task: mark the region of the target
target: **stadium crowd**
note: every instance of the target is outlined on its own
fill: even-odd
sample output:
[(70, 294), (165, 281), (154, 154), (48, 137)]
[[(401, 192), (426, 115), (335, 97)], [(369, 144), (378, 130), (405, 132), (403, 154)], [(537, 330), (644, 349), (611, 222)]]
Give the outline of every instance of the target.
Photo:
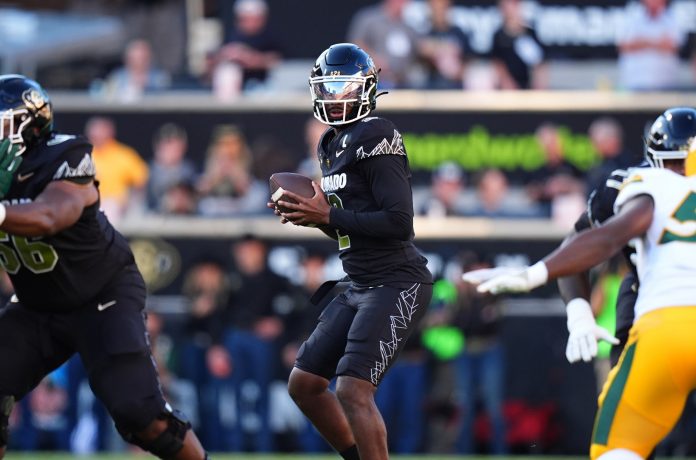
[[(308, 301), (319, 285), (336, 274), (336, 261), (324, 252), (310, 248), (301, 251), (295, 276), (279, 273), (270, 264), (268, 242), (251, 233), (231, 243), (229, 254), (202, 254), (185, 272), (179, 295), (185, 299), (186, 312), (176, 316), (150, 311), (147, 325), (164, 392), (170, 401), (188, 415), (208, 451), (322, 452), (331, 450), (287, 396), (287, 379), (300, 344), (312, 330), (322, 307)], [(460, 279), (464, 271), (492, 266), (494, 254), (459, 250), (438, 270), (433, 300), (422, 326), (382, 384), (376, 400), (389, 428), (391, 451), (398, 453), (558, 453), (558, 407), (506, 400), (505, 351), (500, 334), (503, 320), (500, 296), (478, 294)], [(178, 32), (190, 18), (182, 0), (69, 1), (59, 6), (70, 13), (120, 16), (128, 26), (121, 59), (110, 57), (74, 76), (48, 76), (55, 66), (37, 69), (47, 88), (87, 91), (95, 101), (138, 105), (145, 95), (181, 91), (208, 92), (224, 103), (278, 90), (273, 76), (293, 66), (287, 56), (290, 43), (271, 28), (274, 4), (265, 0), (201, 1), (198, 19), (216, 33), (189, 27), (187, 38)], [(103, 211), (114, 224), (151, 215), (224, 218), (272, 216), (267, 206), (269, 172), (287, 170), (320, 179), (315, 147), (326, 126), (309, 117), (300, 137), (307, 150), (279, 156), (277, 145), (250, 138), (241, 126), (225, 122), (214, 127), (206, 145), (191, 144), (186, 128), (169, 120), (164, 112), (146, 151), (137, 151), (122, 141), (121, 131), (129, 128), (107, 114), (92, 116), (83, 127), (92, 146)], [(449, 0), (381, 0), (358, 10), (345, 23), (345, 39), (371, 52), (381, 70), (381, 89), (456, 90), (532, 90), (555, 88), (549, 68), (553, 55), (527, 20), (525, 0), (498, 0), (499, 26), (492, 33), (490, 51), (481, 54), (451, 13), (458, 4)], [(537, 168), (468, 168), (451, 160), (414, 173), (414, 210), (421, 218), (472, 217), (515, 219), (550, 219), (569, 229), (584, 208), (589, 194), (614, 170), (639, 163), (643, 153), (627, 149), (624, 137), (643, 133), (625, 133), (620, 121), (604, 115), (593, 120), (582, 134), (589, 153), (581, 162), (566, 153), (575, 139), (551, 117), (535, 128), (531, 150), (542, 160)], [(82, 364), (75, 358), (48, 376), (13, 412), (10, 450), (69, 450), (76, 453), (128, 449), (115, 430), (105, 410), (90, 392)], [(682, 90), (696, 87), (696, 52), (693, 39), (680, 28), (667, 0), (643, 0), (626, 8), (626, 25), (616, 33), (617, 90), (636, 91)], [(689, 404), (684, 423), (661, 453), (694, 454), (688, 440), (696, 404)], [(598, 290), (613, 291), (612, 277), (626, 268), (619, 263), (604, 268), (597, 281)], [(420, 27), (406, 12), (413, 4), (427, 12), (427, 27)], [(690, 81), (678, 80), (680, 66), (691, 60), (695, 66)], [(7, 301), (13, 289), (5, 276), (0, 281), (0, 296)], [(602, 292), (593, 303), (599, 316), (611, 297)], [(598, 383), (607, 373), (597, 368)]]

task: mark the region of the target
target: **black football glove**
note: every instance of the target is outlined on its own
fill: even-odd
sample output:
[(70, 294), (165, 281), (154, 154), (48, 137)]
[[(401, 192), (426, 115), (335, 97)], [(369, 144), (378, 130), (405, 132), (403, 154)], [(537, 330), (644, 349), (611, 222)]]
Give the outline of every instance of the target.
[(0, 198), (4, 197), (9, 190), (15, 173), (21, 164), (23, 157), (19, 156), (15, 156), (20, 147), (18, 144), (11, 144), (9, 137), (0, 142)]

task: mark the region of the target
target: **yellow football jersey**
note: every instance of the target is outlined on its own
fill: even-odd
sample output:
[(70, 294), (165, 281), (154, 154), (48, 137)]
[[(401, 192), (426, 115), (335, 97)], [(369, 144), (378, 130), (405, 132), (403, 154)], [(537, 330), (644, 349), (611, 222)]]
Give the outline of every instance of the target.
[(692, 149), (689, 153), (685, 162), (685, 172), (687, 176), (696, 175), (696, 150)]
[(647, 312), (659, 308), (685, 306), (692, 306), (696, 301), (696, 284), (693, 279), (696, 272), (696, 177), (687, 178), (667, 169), (655, 168), (642, 168), (633, 171), (623, 184), (615, 202), (615, 213), (630, 199), (639, 195), (650, 195), (654, 203), (653, 222), (644, 236), (633, 240), (636, 251), (636, 267), (640, 282), (639, 293), (635, 308), (636, 319)]

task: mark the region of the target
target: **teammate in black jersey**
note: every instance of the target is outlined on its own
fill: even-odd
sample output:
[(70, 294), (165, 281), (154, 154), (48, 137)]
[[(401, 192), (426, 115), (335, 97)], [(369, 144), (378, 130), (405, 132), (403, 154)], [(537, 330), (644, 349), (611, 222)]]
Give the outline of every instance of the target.
[[(319, 225), (327, 232), (335, 234), (344, 270), (351, 282), (348, 288), (331, 302), (320, 315), (317, 327), (301, 348), (289, 380), (289, 392), (295, 401), (329, 443), (345, 458), (379, 460), (388, 458), (386, 428), (374, 402), (374, 394), (385, 372), (394, 361), (428, 306), (432, 292), (432, 277), (426, 266), (426, 260), (413, 245), (413, 208), (409, 166), (401, 135), (392, 123), (386, 119), (369, 116), (375, 107), (378, 73), (369, 55), (354, 44), (335, 44), (321, 54), (311, 72), (310, 83), (316, 118), (331, 127), (323, 134), (318, 147), (318, 158), (323, 174), (321, 186), (315, 184), (316, 195), (309, 200), (289, 193), (299, 204), (278, 203), (295, 211), (281, 215), (283, 224), (289, 221), (297, 225)], [(328, 390), (329, 381), (337, 375), (336, 395)]]
[(8, 435), (8, 422), (13, 405), (35, 387), (48, 374), (78, 352), (87, 371), (91, 388), (111, 414), (121, 435), (128, 441), (164, 459), (203, 460), (207, 457), (187, 420), (164, 400), (150, 349), (144, 321), (145, 286), (127, 242), (110, 224), (99, 208), (99, 197), (89, 143), (83, 138), (54, 132), (52, 106), (41, 85), (20, 75), (0, 75), (0, 262), (11, 278), (16, 294), (9, 304), (0, 310), (0, 459), (4, 456)]
[[(635, 266), (631, 261), (631, 255), (635, 253), (634, 247), (626, 246), (623, 252), (631, 269), (622, 281), (616, 307), (616, 339), (595, 323), (589, 303), (590, 286), (588, 273), (560, 278), (558, 282), (559, 290), (563, 299), (567, 304), (569, 337), (566, 353), (569, 362), (575, 362), (580, 360), (589, 361), (597, 355), (597, 339), (604, 339), (613, 342), (610, 360), (612, 366), (616, 365), (626, 342), (634, 319), (634, 306), (637, 298), (638, 286), (638, 278)], [(696, 112), (693, 108), (678, 107), (668, 109), (655, 120), (651, 127), (645, 142), (646, 160), (635, 167), (661, 167), (664, 160), (684, 159), (688, 156), (690, 141), (696, 137)], [(590, 196), (586, 213), (580, 216), (575, 225), (576, 232), (600, 225), (614, 215), (614, 203), (622, 183), (629, 173), (624, 170), (616, 170), (608, 177), (603, 186), (593, 191)]]

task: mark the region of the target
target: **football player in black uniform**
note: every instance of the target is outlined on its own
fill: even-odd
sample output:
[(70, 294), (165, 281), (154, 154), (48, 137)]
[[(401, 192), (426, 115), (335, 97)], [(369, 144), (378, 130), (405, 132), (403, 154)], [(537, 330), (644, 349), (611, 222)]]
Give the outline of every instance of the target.
[[(432, 277), (426, 266), (426, 260), (413, 245), (413, 208), (410, 170), (401, 134), (389, 120), (370, 116), (376, 105), (378, 72), (370, 56), (356, 45), (341, 43), (332, 46), (321, 54), (311, 72), (310, 81), (315, 117), (331, 127), (322, 136), (318, 148), (318, 158), (322, 171), (321, 187), (315, 183), (315, 196), (309, 200), (286, 191), (298, 204), (281, 201), (277, 203), (294, 211), (280, 214), (283, 223), (319, 226), (325, 231), (335, 235), (344, 269), (351, 282), (346, 290), (331, 301), (321, 314), (316, 329), (300, 349), (289, 382), (289, 391), (294, 400), (328, 442), (345, 458), (379, 460), (388, 458), (386, 428), (374, 402), (374, 394), (385, 372), (394, 361), (428, 306), (432, 292)], [(335, 395), (328, 390), (330, 380), (338, 375)]]
[(127, 242), (110, 224), (99, 208), (99, 197), (90, 145), (84, 138), (54, 132), (51, 102), (41, 85), (20, 75), (0, 75), (0, 262), (11, 278), (16, 294), (9, 304), (0, 310), (0, 459), (4, 456), (7, 443), (9, 418), (13, 405), (30, 391), (49, 373), (77, 352), (86, 368), (91, 388), (111, 414), (121, 435), (128, 441), (163, 459), (202, 460), (207, 457), (188, 421), (164, 401), (144, 324), (145, 286)]
[[(561, 295), (567, 306), (569, 337), (566, 352), (567, 359), (572, 363), (580, 360), (589, 361), (597, 355), (597, 339), (609, 340), (613, 345), (610, 359), (612, 367), (616, 365), (626, 342), (634, 319), (634, 306), (637, 298), (638, 286), (638, 279), (635, 266), (630, 259), (636, 250), (628, 245), (623, 252), (631, 269), (622, 281), (616, 307), (616, 338), (612, 337), (606, 330), (596, 325), (589, 302), (590, 288), (589, 276), (587, 272), (577, 275), (560, 278), (558, 284)], [(677, 107), (668, 109), (653, 122), (645, 140), (645, 161), (635, 167), (663, 167), (664, 160), (675, 160), (686, 159), (691, 141), (696, 137), (696, 110), (692, 108)], [(591, 227), (599, 226), (614, 215), (614, 203), (624, 179), (629, 175), (627, 170), (615, 170), (607, 179), (604, 185), (591, 193), (586, 213), (580, 216), (574, 227), (577, 233)], [(570, 235), (566, 241), (574, 236)]]

